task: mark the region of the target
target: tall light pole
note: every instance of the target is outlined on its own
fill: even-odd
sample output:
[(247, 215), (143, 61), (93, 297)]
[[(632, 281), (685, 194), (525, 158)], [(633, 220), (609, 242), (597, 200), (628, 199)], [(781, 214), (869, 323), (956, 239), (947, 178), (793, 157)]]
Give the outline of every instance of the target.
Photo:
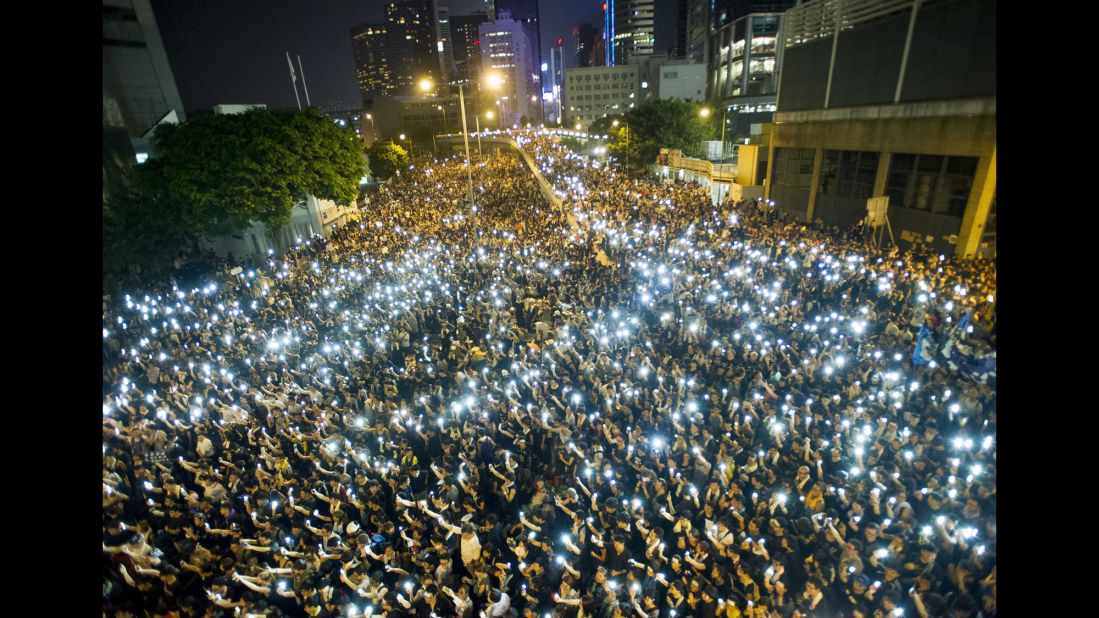
[(725, 146), (725, 135), (727, 123), (727, 114), (728, 108), (723, 105), (722, 131), (721, 138), (721, 160), (724, 164), (725, 158), (724, 150)]
[[(628, 122), (624, 120), (622, 121), (625, 125), (626, 135), (626, 172), (628, 177), (629, 169), (629, 144), (630, 132)], [(621, 124), (619, 120), (615, 120), (611, 123), (613, 127), (617, 127)]]
[(480, 137), (481, 130), (479, 125), (479, 121), (480, 113), (475, 116), (475, 121), (477, 141), (478, 157), (479, 163), (482, 159), (481, 146), (481, 141)]
[(372, 128), (372, 132), (373, 142), (377, 142), (376, 128), (374, 122), (373, 115), (367, 112), (366, 117), (369, 121), (370, 120)]
[[(425, 97), (425, 98), (429, 96), (433, 89), (434, 85), (430, 78), (421, 78), (418, 83), (418, 87)], [(432, 131), (433, 150), (437, 157), (437, 147), (435, 147), (435, 140), (434, 131)], [(409, 138), (410, 150), (411, 152), (412, 145), (411, 136)]]
[(472, 208), (474, 202), (473, 197), (473, 190), (470, 157), (467, 123), (464, 97), (463, 84), (459, 82), (460, 107), (460, 111), (462, 119), (462, 128), (465, 150), (468, 185), (468, 192), (469, 202)]
[[(723, 107), (721, 143), (720, 159), (723, 163), (724, 159), (725, 135), (727, 116), (727, 107)], [(699, 111), (699, 116), (704, 119), (708, 118), (712, 112), (709, 107), (702, 107)]]
[(409, 150), (410, 160), (413, 155), (413, 145), (411, 135), (406, 136), (406, 134), (402, 133), (398, 136), (400, 141), (405, 141), (406, 139), (409, 143)]
[(446, 111), (444, 105), (440, 105), (436, 107), (443, 113), (444, 121), (444, 133), (449, 135), (449, 129)]

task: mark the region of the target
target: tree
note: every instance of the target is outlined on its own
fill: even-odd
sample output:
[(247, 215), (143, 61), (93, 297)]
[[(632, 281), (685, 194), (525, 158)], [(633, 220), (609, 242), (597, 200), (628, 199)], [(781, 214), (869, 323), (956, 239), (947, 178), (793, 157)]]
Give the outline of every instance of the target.
[(359, 182), (366, 168), (361, 143), (350, 128), (340, 128), (316, 108), (300, 112), (282, 112), (257, 109), (238, 115), (198, 115), (181, 124), (160, 126), (154, 135), (155, 157), (133, 169), (131, 185), (105, 199), (103, 209), (104, 275), (107, 280), (123, 274), (134, 264), (140, 264), (144, 272), (155, 275), (166, 266), (171, 255), (205, 237), (243, 231), (255, 221), (276, 229), (288, 224), (294, 207), (309, 194), (348, 206), (359, 196)]
[(393, 143), (387, 142), (377, 142), (368, 149), (367, 154), (371, 168), (376, 176), (380, 178), (391, 178), (398, 170), (407, 170), (411, 163), (409, 155), (405, 149)]
[(620, 125), (624, 119), (623, 115), (616, 114), (606, 116), (596, 120), (588, 127), (588, 133), (592, 135), (604, 135), (613, 136), (617, 129), (613, 126), (614, 121), (619, 121)]
[(177, 251), (197, 240), (197, 235), (187, 221), (188, 215), (178, 204), (165, 201), (160, 198), (144, 195), (133, 189), (127, 189), (113, 192), (105, 202), (102, 223), (104, 283), (110, 286), (125, 281), (135, 265), (140, 265), (143, 271), (150, 274), (156, 274), (166, 269)]
[(629, 128), (630, 154), (631, 163), (646, 164), (654, 162), (661, 148), (679, 149), (689, 156), (700, 153), (700, 141), (715, 138), (714, 122), (699, 117), (700, 104), (684, 99), (661, 99), (648, 102), (626, 112), (611, 150), (617, 156), (618, 149), (624, 148), (626, 124)]
[(218, 235), (243, 231), (255, 221), (276, 229), (288, 224), (294, 207), (309, 194), (344, 205), (352, 203), (358, 195), (358, 184), (364, 171), (361, 143), (351, 129), (339, 127), (314, 107), (301, 112), (282, 112), (256, 108), (243, 114), (196, 116), (181, 125), (166, 125), (159, 128), (154, 136), (156, 156), (138, 169), (135, 179), (137, 190), (149, 202), (180, 211), (184, 234)]

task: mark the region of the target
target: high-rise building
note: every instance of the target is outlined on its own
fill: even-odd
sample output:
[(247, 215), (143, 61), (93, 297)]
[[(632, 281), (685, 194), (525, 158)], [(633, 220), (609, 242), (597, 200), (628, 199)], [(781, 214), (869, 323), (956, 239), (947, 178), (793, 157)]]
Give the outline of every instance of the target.
[(783, 12), (797, 4), (796, 0), (717, 0), (712, 4), (711, 23), (708, 48), (709, 66), (708, 92), (710, 97), (722, 100), (726, 106), (722, 115), (727, 119), (726, 134), (732, 141), (751, 135), (763, 124), (772, 121), (778, 93), (778, 81), (782, 60), (782, 49), (778, 42), (782, 36)]
[(462, 80), (474, 79), (478, 72), (478, 68), (480, 60), (480, 38), (479, 29), (480, 25), (489, 21), (488, 14), (481, 12), (468, 15), (454, 15), (449, 17), (450, 32), (453, 45), (453, 55), (456, 68), (457, 79)]
[[(497, 91), (485, 91), (485, 102), (490, 94), (495, 96), (503, 126), (518, 124), (522, 116), (530, 117), (532, 95), (538, 101), (537, 95), (532, 93), (532, 48), (526, 37), (522, 23), (508, 19), (501, 19), (491, 23), (483, 23), (479, 28), (481, 43), (481, 58), (483, 75), (491, 71), (503, 79), (503, 86)], [(480, 88), (484, 89), (486, 85), (482, 84)]]
[(688, 18), (690, 10), (690, 0), (676, 0), (675, 5), (676, 10), (675, 19), (675, 37), (674, 41), (675, 45), (673, 56), (677, 58), (686, 58), (688, 49)]
[(598, 30), (590, 24), (584, 23), (573, 26), (572, 33), (575, 50), (575, 67), (587, 67), (596, 66), (595, 58), (593, 56)]
[(539, 0), (494, 0), (496, 20), (505, 19), (511, 19), (519, 22), (523, 25), (523, 29), (531, 48), (532, 54), (532, 66), (539, 67), (542, 62), (541, 42), (541, 26), (539, 18)]
[(706, 62), (709, 57), (710, 30), (712, 21), (710, 12), (711, 0), (688, 0), (686, 23), (686, 50), (685, 57), (693, 62)]
[(384, 24), (364, 24), (352, 29), (351, 34), (356, 61), (357, 80), (366, 103), (377, 95), (414, 94), (418, 80), (425, 78), (438, 82), (443, 75), (432, 0), (391, 0), (386, 7)]
[(386, 23), (388, 34), (388, 52), (390, 56), (391, 79), (396, 93), (407, 94), (415, 92), (416, 86), (420, 79), (427, 78), (439, 83), (441, 77), (434, 23), (435, 19), (432, 0), (391, 0), (386, 9)]
[(130, 139), (141, 139), (174, 109), (180, 121), (185, 119), (183, 106), (149, 0), (103, 0), (103, 23), (102, 38), (103, 60), (103, 80), (102, 84), (104, 99), (113, 99)]
[(652, 54), (655, 42), (655, 13), (654, 0), (607, 0), (605, 36), (609, 53), (606, 66), (612, 66), (629, 63), (633, 60)]
[(394, 89), (387, 50), (388, 34), (385, 24), (364, 24), (352, 29), (351, 37), (356, 66), (356, 78), (365, 101), (375, 95), (389, 94)]
[(449, 10), (443, 6), (437, 6), (436, 11), (436, 20), (437, 52), (439, 56), (441, 76), (447, 81), (453, 81), (455, 77), (455, 71), (453, 47), (453, 43), (449, 20)]

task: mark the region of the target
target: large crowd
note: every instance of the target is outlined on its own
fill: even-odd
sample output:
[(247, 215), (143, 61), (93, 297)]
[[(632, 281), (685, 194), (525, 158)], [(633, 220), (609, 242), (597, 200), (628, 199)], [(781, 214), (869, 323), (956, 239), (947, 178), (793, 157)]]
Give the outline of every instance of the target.
[(121, 297), (103, 316), (103, 599), (105, 616), (683, 617), (996, 616), (996, 374), (974, 372), (957, 358), (995, 359), (995, 265), (919, 249), (873, 248), (864, 232), (806, 226), (761, 200), (713, 205), (708, 187), (625, 178), (616, 168), (589, 162), (536, 131), (516, 137), (557, 193), (549, 201), (516, 155), (491, 156), (473, 169), (475, 207), (469, 207), (465, 159), (440, 160), (387, 183), (355, 223), (188, 290), (169, 284)]

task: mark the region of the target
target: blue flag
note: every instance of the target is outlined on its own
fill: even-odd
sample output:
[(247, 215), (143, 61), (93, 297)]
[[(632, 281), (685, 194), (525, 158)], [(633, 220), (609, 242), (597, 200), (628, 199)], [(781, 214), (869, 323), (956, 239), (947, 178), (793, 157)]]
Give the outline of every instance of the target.
[(970, 308), (959, 322), (956, 328), (958, 333), (960, 334), (961, 338), (966, 339), (967, 330), (974, 309)]
[(929, 363), (932, 359), (932, 349), (931, 332), (926, 325), (921, 325), (919, 332), (917, 342), (913, 354), (913, 364), (918, 365), (924, 365)]

